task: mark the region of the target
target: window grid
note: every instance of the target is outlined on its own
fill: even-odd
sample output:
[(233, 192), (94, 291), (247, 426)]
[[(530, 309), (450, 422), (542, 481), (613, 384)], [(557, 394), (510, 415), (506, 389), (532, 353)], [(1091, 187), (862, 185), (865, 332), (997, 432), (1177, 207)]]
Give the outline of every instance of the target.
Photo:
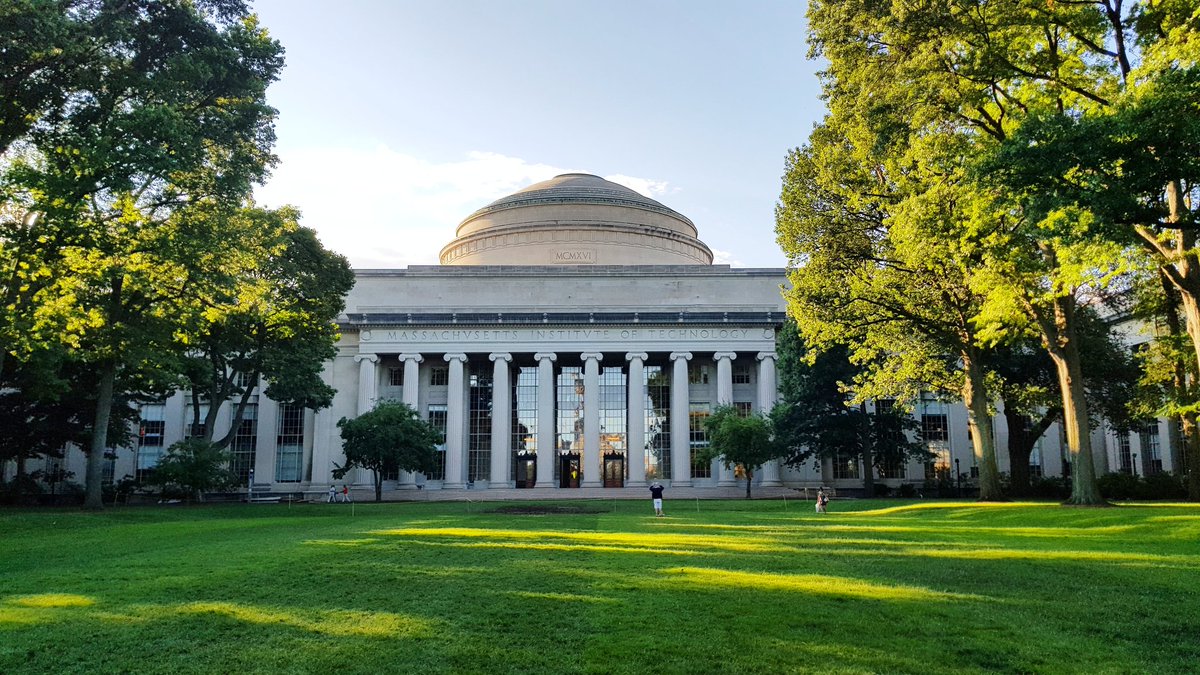
[(426, 477), (430, 480), (436, 480), (440, 481), (445, 479), (445, 459), (446, 451), (445, 436), (447, 428), (447, 406), (443, 404), (431, 404), (428, 408), (428, 420), (432, 427), (436, 429), (441, 436), (442, 442), (437, 445), (434, 466), (430, 473)]
[(147, 477), (157, 465), (163, 453), (165, 426), (165, 406), (160, 404), (150, 404), (141, 407), (135, 475), (136, 479), (141, 480)]
[(939, 414), (927, 414), (922, 414), (921, 423), (922, 438), (927, 442), (945, 442), (949, 439), (947, 415), (943, 413)]
[(732, 370), (732, 384), (751, 384), (751, 368), (749, 364), (741, 363), (743, 364), (734, 363)]
[(707, 433), (704, 424), (710, 413), (709, 403), (690, 403), (689, 408), (689, 437), (690, 455), (693, 478), (712, 478), (712, 461), (698, 459), (697, 454), (708, 447)]
[(645, 365), (643, 373), (645, 397), (645, 443), (647, 478), (671, 479), (670, 427), (669, 422), (670, 390), (670, 377), (660, 365)]
[(388, 378), (389, 386), (395, 387), (399, 387), (403, 386), (404, 367), (388, 367)]
[(556, 401), (557, 405), (556, 448), (560, 454), (577, 453), (582, 452), (584, 384), (581, 367), (562, 367), (556, 379)]
[(1150, 423), (1140, 431), (1140, 437), (1143, 454), (1143, 465), (1146, 475), (1155, 475), (1163, 471), (1160, 447), (1159, 431), (1157, 423)]
[[(536, 455), (538, 424), (537, 416), (538, 382), (536, 366), (521, 366), (517, 370), (513, 379), (513, 398), (511, 436), (510, 448), (515, 458)], [(512, 481), (522, 478), (517, 475), (518, 462), (512, 461)]]
[(1126, 432), (1118, 435), (1118, 450), (1119, 468), (1120, 472), (1127, 474), (1132, 474), (1133, 468), (1130, 433)]
[(490, 366), (484, 373), (484, 368), (480, 365), (481, 371), (469, 374), (468, 440), (468, 481), (487, 480), (490, 475), (491, 439), (493, 391), (493, 380)]
[(245, 484), (249, 481), (251, 470), (254, 464), (257, 442), (257, 433), (258, 429), (257, 420), (257, 404), (247, 404), (242, 420), (231, 444), (231, 452), (230, 467), (231, 471), (241, 484)]
[(627, 447), (627, 424), (628, 410), (627, 397), (628, 391), (626, 374), (621, 367), (602, 368), (599, 379), (600, 391), (599, 401), (600, 411), (600, 445), (601, 455), (616, 453), (625, 454)]
[(279, 407), (275, 481), (280, 482), (299, 482), (302, 478), (302, 469), (304, 434), (304, 407), (298, 404), (284, 403)]
[(448, 386), (448, 367), (442, 366), (436, 366), (431, 368), (430, 385), (435, 387), (440, 386)]
[(860, 463), (858, 457), (848, 453), (840, 452), (833, 458), (833, 475), (835, 479), (856, 479), (860, 478)]

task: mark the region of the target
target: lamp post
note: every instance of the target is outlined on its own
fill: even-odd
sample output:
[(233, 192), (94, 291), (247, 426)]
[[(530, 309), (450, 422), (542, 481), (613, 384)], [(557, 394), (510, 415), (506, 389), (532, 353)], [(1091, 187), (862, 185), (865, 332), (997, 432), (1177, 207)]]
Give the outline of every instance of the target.
[(956, 481), (956, 492), (958, 497), (961, 497), (961, 474), (959, 465), (960, 461), (957, 457), (954, 460), (955, 467)]

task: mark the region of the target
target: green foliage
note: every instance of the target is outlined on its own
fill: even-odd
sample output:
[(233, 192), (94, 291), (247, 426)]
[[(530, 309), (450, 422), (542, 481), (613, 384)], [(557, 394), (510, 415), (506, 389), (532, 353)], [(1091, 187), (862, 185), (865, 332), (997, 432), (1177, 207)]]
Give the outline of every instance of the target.
[(1098, 481), (1102, 492), (1107, 499), (1116, 500), (1175, 500), (1184, 499), (1187, 495), (1187, 489), (1182, 475), (1165, 472), (1161, 472), (1147, 476), (1138, 476), (1122, 472), (1112, 472), (1099, 477)]
[(774, 442), (772, 425), (769, 418), (756, 415), (744, 416), (732, 405), (716, 406), (704, 422), (709, 445), (697, 455), (697, 461), (706, 462), (719, 457), (726, 467), (742, 466), (746, 476), (747, 499), (751, 497), (751, 485), (755, 471), (764, 464), (781, 456), (781, 447)]
[(160, 459), (147, 482), (160, 488), (164, 495), (178, 493), (188, 498), (201, 498), (204, 492), (223, 490), (236, 484), (236, 479), (228, 469), (230, 457), (228, 452), (215, 444), (200, 438), (191, 438), (172, 444)]
[(385, 473), (398, 470), (428, 473), (433, 469), (436, 457), (436, 446), (442, 442), (441, 434), (410, 406), (399, 401), (381, 401), (371, 410), (355, 418), (343, 418), (338, 422), (347, 464), (334, 471), (334, 477), (340, 480), (352, 467), (359, 467), (373, 471), (377, 501), (382, 501), (382, 480)]

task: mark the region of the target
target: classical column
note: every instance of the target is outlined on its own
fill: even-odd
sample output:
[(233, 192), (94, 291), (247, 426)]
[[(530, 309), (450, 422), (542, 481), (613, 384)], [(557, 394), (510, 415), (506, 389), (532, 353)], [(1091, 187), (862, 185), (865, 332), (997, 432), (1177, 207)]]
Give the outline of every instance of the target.
[(599, 380), (599, 364), (603, 356), (600, 352), (581, 353), (584, 364), (584, 444), (582, 462), (583, 469), (580, 487), (599, 487), (603, 484), (601, 480), (600, 441)]
[(489, 488), (506, 488), (513, 487), (511, 476), (511, 429), (512, 413), (509, 363), (513, 359), (510, 353), (492, 353), (489, 357), (493, 362), (492, 417), (491, 438), (491, 458)]
[(377, 396), (377, 379), (376, 368), (379, 358), (377, 354), (369, 353), (364, 353), (353, 356), (360, 366), (358, 389), (357, 414), (361, 415), (369, 411), (374, 407)]
[[(713, 357), (717, 366), (717, 395), (716, 402), (718, 406), (733, 405), (732, 362), (738, 355), (734, 352), (716, 352)], [(718, 462), (718, 485), (726, 487), (733, 486), (737, 484), (734, 468), (726, 464), (722, 458)]]
[[(776, 368), (775, 367), (777, 355), (773, 352), (760, 352), (757, 356), (759, 367), (757, 380), (758, 388), (758, 404), (760, 413), (767, 414), (774, 406), (777, 400)], [(763, 476), (759, 487), (778, 487), (783, 486), (780, 478), (780, 460), (772, 460), (764, 465), (761, 470)]]
[(644, 487), (646, 483), (645, 415), (644, 362), (649, 356), (645, 353), (629, 353), (625, 355), (629, 363), (627, 386), (627, 459), (629, 463), (629, 479), (627, 487)]
[[(330, 408), (324, 408), (314, 412), (314, 430), (312, 448), (311, 484), (319, 487), (329, 485), (332, 479), (333, 460), (331, 455), (335, 452), (331, 445), (341, 438), (337, 435), (335, 416)], [(328, 386), (333, 387), (333, 362), (327, 362), (326, 366), (321, 373), (321, 381)]]
[[(423, 360), (422, 354), (417, 353), (413, 354), (403, 353), (398, 356), (403, 365), (402, 402), (419, 411), (419, 365)], [(400, 489), (416, 489), (415, 473), (407, 471), (401, 471), (399, 485)]]
[(555, 416), (555, 403), (556, 399), (554, 369), (555, 353), (536, 353), (535, 358), (538, 362), (538, 421), (536, 467), (536, 479), (535, 488), (554, 487), (554, 478), (553, 463), (556, 455), (555, 442), (556, 421)]
[(464, 406), (465, 401), (464, 370), (466, 355), (462, 353), (447, 353), (443, 358), (449, 363), (448, 386), (445, 476), (442, 488), (453, 489), (461, 489), (466, 487), (464, 473), (466, 448), (464, 434), (465, 415)]
[(419, 396), (419, 365), (423, 360), (422, 354), (401, 353), (399, 358), (403, 364), (402, 402), (418, 410)]
[(670, 410), (671, 430), (672, 478), (671, 483), (672, 487), (688, 487), (692, 486), (690, 460), (689, 378), (688, 373), (688, 362), (692, 357), (691, 352), (674, 352), (669, 355), (673, 365), (673, 374), (671, 386), (671, 406)]

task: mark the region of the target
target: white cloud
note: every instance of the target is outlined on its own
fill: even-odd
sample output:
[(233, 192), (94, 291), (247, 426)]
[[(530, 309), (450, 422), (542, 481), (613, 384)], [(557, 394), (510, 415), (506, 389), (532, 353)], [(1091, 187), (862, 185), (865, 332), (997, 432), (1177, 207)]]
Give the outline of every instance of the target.
[(713, 264), (718, 265), (729, 265), (733, 267), (744, 267), (745, 265), (739, 260), (735, 259), (735, 254), (731, 252), (718, 250), (712, 250), (714, 258)]
[[(256, 192), (256, 199), (265, 206), (296, 205), (303, 214), (302, 223), (316, 230), (326, 246), (347, 256), (356, 268), (386, 268), (420, 264), (437, 264), (440, 248), (452, 240), (456, 226), (474, 210), (526, 186), (572, 170), (487, 152), (471, 152), (461, 161), (434, 163), (381, 146), (374, 148), (308, 148), (280, 152), (280, 163), (270, 181)], [(665, 181), (613, 175), (607, 178), (651, 197), (668, 189)]]

